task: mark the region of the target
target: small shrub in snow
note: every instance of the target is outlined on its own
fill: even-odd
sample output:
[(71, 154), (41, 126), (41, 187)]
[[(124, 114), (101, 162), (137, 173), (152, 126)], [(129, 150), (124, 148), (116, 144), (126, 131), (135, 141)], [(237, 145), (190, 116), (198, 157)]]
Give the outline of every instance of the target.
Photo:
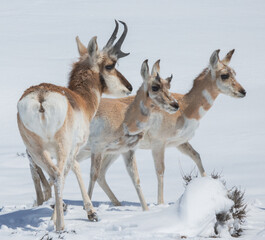
[[(211, 237), (215, 237), (220, 235), (222, 231), (227, 230), (231, 236), (236, 237), (237, 237), (241, 236), (243, 229), (242, 227), (245, 221), (246, 217), (246, 211), (247, 205), (244, 200), (244, 192), (240, 189), (236, 187), (234, 187), (227, 191), (227, 195), (229, 199), (231, 199), (234, 203), (230, 210), (227, 212), (223, 212), (216, 214), (216, 222), (214, 231), (215, 231), (216, 236)], [(193, 171), (183, 176), (184, 184), (184, 186), (188, 186), (189, 183), (194, 179), (198, 177), (198, 173)], [(226, 188), (226, 183), (222, 177), (220, 173), (213, 172), (211, 175), (212, 178), (220, 180)]]
[(188, 174), (182, 176), (182, 177), (184, 181), (184, 186), (187, 186), (190, 182), (191, 180), (198, 177), (198, 172), (194, 172), (194, 170), (193, 170)]

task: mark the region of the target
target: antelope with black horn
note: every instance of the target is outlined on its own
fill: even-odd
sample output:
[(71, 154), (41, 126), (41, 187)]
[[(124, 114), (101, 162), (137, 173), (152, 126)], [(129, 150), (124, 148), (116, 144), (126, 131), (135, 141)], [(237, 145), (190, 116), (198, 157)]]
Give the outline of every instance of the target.
[(103, 50), (98, 50), (97, 38), (93, 37), (90, 41), (87, 48), (76, 38), (80, 55), (79, 61), (74, 64), (70, 76), (68, 87), (62, 87), (47, 83), (43, 83), (37, 86), (33, 86), (26, 90), (20, 99), (17, 105), (18, 112), (17, 119), (19, 130), (27, 150), (30, 162), (31, 171), (34, 182), (37, 195), (37, 203), (40, 204), (45, 200), (50, 197), (52, 191), (47, 191), (50, 186), (44, 186), (44, 194), (40, 182), (43, 177), (38, 173), (43, 169), (49, 176), (54, 185), (55, 195), (55, 205), (53, 217), (56, 227), (56, 231), (60, 231), (64, 229), (63, 205), (62, 201), (65, 178), (71, 168), (76, 176), (79, 184), (88, 218), (92, 221), (97, 221), (97, 216), (85, 189), (85, 186), (82, 178), (79, 163), (75, 160), (79, 150), (87, 141), (89, 133), (90, 122), (95, 115), (99, 105), (102, 93), (111, 94), (117, 96), (125, 96), (132, 92), (132, 86), (120, 72), (115, 67), (117, 60), (128, 55), (121, 52), (120, 48), (127, 34), (127, 27), (125, 23), (121, 22), (124, 27), (124, 31), (117, 43), (113, 46), (118, 30), (118, 22), (115, 21), (116, 26), (112, 35)]

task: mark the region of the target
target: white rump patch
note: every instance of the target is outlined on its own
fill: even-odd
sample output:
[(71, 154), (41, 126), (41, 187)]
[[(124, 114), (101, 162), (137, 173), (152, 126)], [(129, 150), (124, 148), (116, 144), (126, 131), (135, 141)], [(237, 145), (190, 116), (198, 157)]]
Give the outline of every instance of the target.
[[(44, 139), (49, 139), (53, 138), (57, 131), (63, 126), (66, 116), (68, 108), (68, 102), (65, 96), (55, 92), (49, 92), (44, 95), (44, 101), (40, 104), (39, 100), (38, 93), (34, 92), (29, 94), (24, 97), (19, 101), (17, 106), (19, 115), (21, 120), (26, 128), (39, 136)], [(39, 112), (41, 104), (45, 112)]]

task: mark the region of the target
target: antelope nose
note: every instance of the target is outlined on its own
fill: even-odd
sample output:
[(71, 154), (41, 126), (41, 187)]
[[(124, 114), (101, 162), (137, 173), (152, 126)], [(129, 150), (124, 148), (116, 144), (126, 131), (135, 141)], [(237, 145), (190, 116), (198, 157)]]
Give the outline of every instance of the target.
[(179, 108), (179, 104), (176, 102), (172, 102), (174, 103), (169, 104), (177, 110)]
[(132, 92), (133, 88), (130, 84), (128, 87), (127, 85), (127, 89), (131, 92)]
[(239, 92), (244, 96), (246, 96), (246, 92), (245, 89), (241, 89)]

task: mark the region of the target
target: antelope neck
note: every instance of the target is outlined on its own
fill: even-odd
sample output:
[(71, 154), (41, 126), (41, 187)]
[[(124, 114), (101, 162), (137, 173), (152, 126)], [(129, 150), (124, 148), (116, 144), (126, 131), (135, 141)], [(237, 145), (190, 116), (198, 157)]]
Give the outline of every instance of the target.
[(148, 94), (148, 93), (145, 89), (144, 82), (137, 92), (133, 102), (130, 104), (125, 114), (125, 118), (123, 124), (124, 126), (125, 124), (130, 134), (135, 135), (133, 134), (137, 134), (142, 131), (143, 131), (148, 121), (150, 114), (150, 110), (152, 107), (152, 101)]
[(219, 94), (218, 87), (217, 89), (216, 83), (212, 78), (211, 73), (209, 69), (205, 69), (194, 81), (192, 89), (183, 97), (182, 102), (183, 107), (182, 109), (183, 115), (189, 119), (191, 119), (200, 120), (211, 107)]
[(100, 99), (104, 89), (104, 86), (102, 85), (102, 81), (99, 74), (87, 69), (85, 70), (79, 69), (79, 71), (75, 71), (73, 70), (71, 74), (68, 88), (73, 91), (81, 97), (84, 101), (84, 106), (92, 116), (93, 117), (97, 110), (100, 102)]

